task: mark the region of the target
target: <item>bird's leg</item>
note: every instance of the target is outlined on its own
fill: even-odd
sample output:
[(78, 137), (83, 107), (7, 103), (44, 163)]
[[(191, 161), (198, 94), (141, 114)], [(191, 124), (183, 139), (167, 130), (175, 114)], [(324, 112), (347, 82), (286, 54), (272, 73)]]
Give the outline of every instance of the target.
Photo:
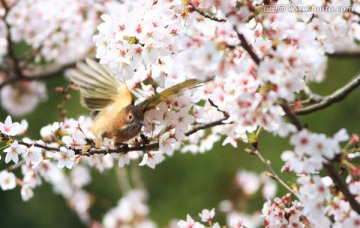
[(115, 147), (119, 147), (128, 148), (128, 144), (126, 143), (120, 142), (116, 142), (114, 143)]
[(140, 134), (140, 138), (141, 136), (143, 146), (147, 145), (148, 143), (149, 145), (149, 140), (144, 134)]
[(95, 145), (95, 143), (93, 139), (85, 138), (85, 140), (87, 143), (88, 144), (92, 147), (96, 146)]
[(134, 140), (135, 146), (140, 146), (141, 144), (141, 143), (138, 138), (135, 138)]

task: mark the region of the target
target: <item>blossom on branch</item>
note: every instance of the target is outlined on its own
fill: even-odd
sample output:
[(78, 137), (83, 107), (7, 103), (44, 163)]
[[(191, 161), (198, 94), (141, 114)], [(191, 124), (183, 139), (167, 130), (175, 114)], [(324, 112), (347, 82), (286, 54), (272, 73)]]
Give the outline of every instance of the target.
[[(97, 26), (98, 14), (103, 12), (104, 8), (101, 4), (91, 1), (87, 1), (76, 2), (67, 0), (61, 1), (31, 0), (23, 0), (11, 8), (7, 20), (11, 27), (11, 33), (14, 41), (19, 41), (23, 40), (29, 44), (35, 51), (35, 58), (38, 62), (43, 58), (48, 61), (54, 61), (62, 63), (66, 63), (75, 60), (81, 59), (93, 46), (91, 38), (95, 31)], [(60, 15), (58, 12), (62, 12)]]
[[(92, 132), (93, 118), (84, 115), (76, 119), (66, 117), (61, 104), (59, 108), (63, 123), (51, 123), (40, 130), (42, 141), (25, 138), (28, 122), (14, 123), (9, 115), (0, 126), (0, 140), (4, 143), (5, 163), (15, 162), (0, 170), (0, 187), (4, 190), (14, 189), (17, 185), (21, 186), (21, 197), (25, 202), (33, 197), (37, 187), (46, 182), (53, 187), (54, 192), (61, 195), (87, 226), (98, 225), (91, 216), (90, 209), (98, 198), (84, 189), (92, 180), (90, 169), (94, 169), (104, 174), (114, 166), (125, 170), (132, 160), (142, 159), (139, 165), (153, 168), (177, 151), (198, 154), (211, 150), (217, 142), (241, 149), (240, 144), (250, 142), (248, 152), (258, 157), (271, 172), (259, 174), (242, 170), (237, 172), (235, 182), (240, 191), (240, 200), (226, 200), (219, 204), (229, 227), (258, 227), (262, 221), (265, 227), (355, 227), (360, 225), (360, 186), (359, 181), (360, 169), (354, 161), (359, 157), (359, 139), (355, 135), (350, 138), (344, 128), (332, 136), (313, 132), (295, 116), (310, 107), (329, 102), (327, 106), (342, 99), (360, 84), (359, 76), (332, 95), (322, 97), (311, 92), (306, 85), (312, 82), (321, 82), (326, 76), (328, 57), (344, 46), (352, 49), (360, 39), (360, 1), (317, 0), (310, 4), (304, 1), (214, 0), (203, 1), (159, 0), (118, 1), (24, 0), (15, 2), (3, 0), (0, 9), (0, 76), (1, 104), (14, 117), (32, 112), (37, 104), (46, 98), (47, 88), (31, 74), (35, 68), (44, 69), (45, 78), (49, 76), (46, 65), (60, 66), (55, 76), (89, 55), (93, 55), (126, 85), (133, 95), (134, 106), (176, 84), (193, 78), (203, 82), (203, 86), (168, 98), (163, 102), (144, 114), (145, 129), (139, 136), (119, 146), (105, 133), (100, 146), (95, 147), (97, 139)], [(104, 227), (157, 227), (149, 218), (149, 209), (146, 203), (146, 192), (121, 186), (125, 189), (119, 203), (105, 214), (102, 222)], [(296, 173), (293, 183), (281, 179), (269, 161), (260, 154), (260, 149), (272, 148), (260, 145), (260, 130), (285, 138), (289, 135), (293, 148), (282, 153), (281, 158), (284, 162), (283, 171)], [(174, 223), (179, 227), (221, 227), (214, 221), (215, 209), (205, 209), (199, 214), (201, 222), (197, 222), (188, 214), (185, 219)], [(267, 199), (261, 213), (245, 214), (239, 210), (246, 199), (252, 200), (256, 193)], [(318, 10), (299, 10), (317, 7), (329, 8), (352, 4), (346, 11), (322, 12)], [(280, 198), (276, 197), (276, 181), (290, 193)], [(131, 185), (143, 187), (135, 171), (129, 175)], [(23, 45), (24, 53), (12, 50), (17, 43)], [(58, 90), (66, 101), (70, 96), (65, 89)], [(327, 169), (329, 177), (320, 176), (323, 167)], [(93, 106), (112, 101), (105, 99)], [(250, 135), (256, 137), (255, 143), (249, 139)], [(77, 89), (72, 84), (67, 89)], [(97, 93), (104, 95), (101, 88)]]
[(14, 136), (20, 133), (19, 132), (20, 124), (16, 122), (14, 123), (13, 124), (11, 116), (7, 116), (7, 117), (4, 123), (0, 122), (0, 132), (1, 132), (6, 135), (13, 136)]
[(162, 152), (149, 152), (145, 153), (141, 162), (139, 165), (142, 166), (146, 165), (153, 169), (154, 169), (156, 165), (162, 162), (165, 158)]
[(206, 209), (203, 210), (199, 215), (201, 219), (202, 222), (206, 222), (210, 224), (211, 224), (213, 219), (215, 215), (215, 210), (214, 208), (210, 211)]
[(3, 151), (8, 154), (6, 155), (5, 159), (6, 164), (7, 163), (11, 160), (15, 163), (18, 163), (19, 157), (17, 157), (21, 154), (25, 153), (27, 148), (25, 147), (27, 146), (19, 145), (18, 141), (15, 141), (11, 144), (12, 145)]
[(193, 220), (192, 217), (188, 214), (187, 213), (186, 221), (184, 220), (180, 220), (177, 224), (178, 227), (181, 228), (193, 227), (194, 228), (203, 228), (206, 227), (198, 222), (195, 222), (194, 218)]
[(57, 153), (58, 159), (58, 163), (57, 165), (59, 168), (63, 168), (65, 166), (70, 169), (72, 168), (74, 161), (73, 162), (74, 156), (75, 154), (73, 150), (65, 148), (66, 147), (61, 147), (59, 153)]
[(42, 149), (33, 145), (29, 148), (27, 148), (25, 153), (24, 154), (24, 158), (26, 162), (26, 165), (32, 164), (35, 165), (39, 164), (42, 160)]
[(293, 151), (284, 151), (282, 155), (282, 160), (286, 162), (283, 169), (288, 168), (293, 171), (299, 174), (302, 173), (315, 173), (322, 168), (324, 163), (328, 163), (332, 159), (338, 154), (340, 153), (340, 148), (339, 143), (348, 139), (348, 135), (344, 130), (340, 130), (333, 138), (328, 138), (323, 134), (310, 133), (307, 129), (305, 129), (293, 135), (290, 139), (290, 143), (295, 147)]

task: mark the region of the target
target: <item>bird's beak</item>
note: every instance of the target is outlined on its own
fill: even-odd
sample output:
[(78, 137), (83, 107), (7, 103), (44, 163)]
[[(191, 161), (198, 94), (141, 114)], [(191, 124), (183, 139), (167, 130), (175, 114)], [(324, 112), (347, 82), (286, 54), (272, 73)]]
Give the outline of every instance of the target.
[(142, 126), (146, 126), (145, 125), (144, 121), (140, 120), (135, 122), (137, 123), (137, 124)]

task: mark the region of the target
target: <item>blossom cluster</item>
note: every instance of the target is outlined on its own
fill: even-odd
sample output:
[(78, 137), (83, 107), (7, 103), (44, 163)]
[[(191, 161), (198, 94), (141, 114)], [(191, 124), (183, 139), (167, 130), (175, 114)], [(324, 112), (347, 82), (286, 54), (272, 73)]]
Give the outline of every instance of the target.
[(29, 44), (34, 52), (32, 57), (39, 61), (43, 58), (47, 61), (54, 61), (60, 63), (66, 63), (83, 58), (93, 46), (91, 38), (95, 32), (98, 21), (98, 15), (104, 11), (104, 6), (96, 1), (88, 1), (55, 0), (51, 1), (41, 0), (24, 0), (16, 3), (11, 9), (5, 21), (11, 26), (11, 32), (13, 40), (17, 42), (24, 41)]
[[(0, 7), (0, 65), (3, 61), (3, 56), (8, 54), (8, 45), (13, 45), (16, 43), (24, 42), (30, 46), (30, 50), (22, 54), (21, 58), (18, 58), (23, 62), (39, 61), (54, 62), (60, 64), (66, 64), (83, 59), (95, 46), (91, 39), (94, 34), (99, 23), (99, 15), (105, 11), (105, 6), (103, 2), (87, 0), (88, 1), (54, 0), (50, 1), (44, 0), (32, 0), (16, 1), (8, 0), (4, 1), (9, 9), (7, 13), (5, 7)], [(38, 103), (47, 97), (45, 84), (38, 82), (21, 81), (5, 86), (1, 91), (1, 104), (12, 116), (21, 116), (29, 113), (34, 110)], [(7, 60), (2, 68), (10, 68)], [(10, 79), (13, 75), (6, 75), (5, 79)], [(11, 40), (6, 36), (9, 32), (11, 35)], [(23, 72), (30, 70), (28, 69), (24, 70), (18, 69)], [(7, 31), (7, 24), (11, 31)], [(0, 77), (0, 83), (3, 81)], [(14, 75), (18, 77), (22, 75)]]
[[(37, 58), (43, 57), (49, 61), (64, 62), (84, 57), (93, 44), (90, 38), (99, 22), (98, 15), (109, 10), (108, 14), (102, 14), (103, 23), (98, 26), (99, 33), (93, 37), (96, 47), (96, 57), (120, 78), (125, 80), (139, 101), (151, 96), (155, 90), (160, 90), (189, 78), (203, 80), (214, 79), (199, 91), (198, 100), (205, 100), (204, 107), (195, 106), (196, 122), (200, 123), (205, 120), (217, 120), (222, 114), (215, 109), (207, 99), (228, 113), (230, 126), (214, 127), (212, 134), (206, 137), (200, 132), (188, 139), (190, 145), (184, 151), (205, 151), (210, 149), (213, 142), (220, 140), (219, 134), (226, 136), (224, 143), (235, 145), (238, 140), (246, 140), (245, 132), (254, 132), (260, 126), (271, 132), (280, 131), (281, 127), (286, 125), (281, 117), (285, 114), (279, 104), (279, 100), (292, 101), (297, 99), (297, 92), (303, 90), (307, 81), (323, 79), (326, 66), (326, 54), (334, 52), (337, 40), (341, 38), (352, 38), (356, 40), (359, 35), (358, 23), (359, 17), (352, 13), (336, 12), (331, 14), (315, 12), (307, 13), (280, 12), (265, 14), (259, 13), (260, 6), (258, 1), (249, 1), (245, 4), (236, 5), (234, 1), (205, 1), (200, 3), (189, 1), (126, 1), (121, 4), (115, 1), (107, 1), (103, 6), (100, 1), (95, 4), (88, 2), (27, 0), (13, 6), (6, 20), (12, 28), (12, 34), (15, 41), (24, 40), (36, 49), (41, 48)], [(239, 41), (239, 35), (243, 35), (261, 61), (257, 62), (242, 47), (244, 41)], [(338, 1), (327, 1), (317, 0), (314, 5), (338, 5)], [(307, 4), (283, 0), (273, 4)], [(20, 109), (7, 105), (8, 109), (17, 116)], [(44, 30), (38, 21), (54, 25)], [(200, 139), (205, 140), (205, 145), (195, 145)], [(30, 111), (36, 102), (27, 102)], [(203, 14), (214, 15), (216, 19), (206, 18)], [(176, 142), (172, 137), (166, 144), (172, 144)], [(154, 82), (150, 84), (143, 83), (150, 78)], [(22, 11), (31, 11), (32, 17)], [(166, 125), (167, 119), (158, 122)], [(54, 14), (60, 9), (64, 14)], [(4, 101), (13, 101), (5, 96)], [(130, 24), (127, 18), (134, 18)], [(24, 24), (35, 25), (23, 27)], [(43, 6), (48, 3), (50, 8)]]
[(150, 220), (148, 216), (149, 212), (149, 208), (145, 203), (147, 197), (145, 192), (141, 190), (135, 190), (128, 191), (125, 196), (119, 200), (117, 206), (109, 210), (105, 215), (103, 221), (103, 225), (110, 228), (121, 227), (142, 227), (147, 228), (145, 227), (153, 228), (157, 227), (154, 222)]
[(261, 194), (265, 199), (272, 198), (276, 195), (277, 187), (274, 180), (273, 180), (266, 175), (266, 173), (262, 173), (259, 175), (253, 172), (248, 171), (244, 170), (239, 170), (236, 175), (235, 180), (235, 182), (237, 185), (245, 194), (250, 195), (254, 194), (260, 190), (261, 190)]
[(220, 211), (226, 215), (226, 222), (229, 227), (259, 227), (263, 223), (263, 219), (259, 211), (249, 211), (249, 207), (245, 205), (250, 205), (251, 200), (255, 198), (261, 197), (266, 200), (269, 200), (274, 198), (277, 192), (277, 187), (275, 181), (272, 179), (264, 172), (260, 174), (253, 172), (245, 170), (240, 170), (236, 172), (235, 181), (236, 187), (240, 190), (236, 199), (227, 199), (220, 202), (219, 207)]
[(45, 84), (41, 82), (35, 81), (20, 81), (3, 87), (0, 92), (0, 97), (3, 108), (7, 110), (12, 116), (21, 116), (32, 112), (39, 103), (43, 101), (47, 100), (47, 90)]
[(264, 217), (264, 226), (267, 227), (303, 227), (302, 221), (303, 219), (306, 223), (306, 219), (302, 215), (302, 211), (303, 207), (300, 202), (291, 200), (290, 194), (280, 198), (275, 198), (273, 201), (269, 200), (265, 203), (263, 208), (262, 213)]
[(185, 228), (191, 227), (196, 228), (203, 228), (207, 227), (216, 228), (224, 227), (235, 228), (256, 227), (260, 225), (258, 222), (260, 217), (261, 216), (254, 217), (251, 219), (244, 219), (244, 216), (236, 214), (232, 214), (231, 219), (232, 220), (228, 221), (228, 226), (221, 226), (219, 222), (215, 222), (214, 218), (215, 216), (215, 208), (211, 209), (213, 210), (203, 209), (202, 211), (199, 215), (201, 221), (199, 222), (195, 220), (188, 214), (187, 213), (186, 220), (180, 220), (175, 224), (170, 224), (172, 225), (169, 227)]
[[(229, 126), (213, 127), (212, 134), (205, 137), (200, 132), (189, 137), (189, 144), (183, 151), (197, 151), (204, 152), (212, 147), (213, 142), (220, 140), (219, 134), (227, 137), (224, 143), (235, 145), (238, 140), (246, 140), (246, 132), (254, 132), (259, 126), (270, 132), (279, 132), (286, 124), (282, 117), (284, 113), (280, 105), (280, 99), (291, 103), (297, 99), (297, 93), (304, 89), (306, 82), (323, 80), (327, 60), (326, 53), (334, 53), (337, 38), (353, 36), (353, 42), (359, 34), (355, 28), (360, 17), (350, 13), (346, 14), (338, 12), (331, 15), (324, 13), (280, 13), (258, 14), (259, 1), (248, 1), (239, 8), (234, 1), (206, 1), (199, 3), (195, 1), (157, 1), (153, 3), (146, 1), (125, 1), (124, 5), (111, 7), (110, 13), (102, 16), (103, 22), (99, 27), (99, 34), (94, 37), (97, 48), (96, 56), (102, 64), (106, 65), (121, 79), (126, 79), (129, 85), (139, 95), (139, 89), (146, 91), (155, 89), (150, 85), (145, 86), (142, 82), (150, 78), (161, 88), (191, 78), (202, 80), (213, 79), (199, 90), (200, 98), (206, 102), (203, 107), (196, 107), (196, 122), (200, 123), (205, 120), (216, 120), (223, 117), (223, 113), (219, 112), (212, 104), (227, 112)], [(238, 35), (243, 35), (247, 42), (251, 43), (253, 51), (261, 61), (257, 62), (242, 48)], [(337, 1), (326, 2), (318, 0), (316, 4), (324, 4), (337, 5)], [(284, 0), (272, 4), (294, 4), (296, 3)], [(127, 19), (134, 15), (138, 15), (134, 21), (127, 23)], [(207, 18), (202, 15), (216, 15), (215, 19)], [(194, 8), (203, 11), (201, 16)], [(198, 145), (199, 140), (208, 145)], [(166, 143), (176, 143), (175, 139)], [(167, 121), (159, 119), (160, 124)]]
[(349, 137), (345, 130), (346, 129), (342, 129), (331, 138), (327, 138), (325, 134), (312, 133), (305, 129), (293, 135), (290, 139), (290, 143), (295, 147), (293, 151), (284, 151), (281, 158), (285, 163), (283, 170), (286, 171), (293, 171), (299, 174), (306, 173), (308, 174), (315, 173), (322, 169), (323, 165), (330, 162), (337, 154), (341, 153), (339, 143), (345, 141), (349, 139)]
[[(0, 122), (0, 131), (2, 139), (7, 138), (9, 146), (2, 152), (6, 153), (5, 159), (5, 163), (16, 163), (8, 169), (0, 172), (0, 187), (4, 190), (9, 190), (14, 189), (18, 184), (21, 188), (21, 196), (25, 202), (34, 196), (33, 189), (41, 185), (45, 181), (49, 183), (53, 186), (55, 192), (61, 195), (68, 200), (71, 206), (79, 215), (79, 217), (85, 220), (88, 219), (88, 211), (90, 203), (90, 196), (81, 188), (90, 183), (91, 179), (88, 168), (79, 165), (72, 169), (70, 175), (66, 175), (62, 168), (65, 166), (68, 168), (72, 168), (75, 158), (73, 150), (61, 146), (57, 151), (44, 151), (41, 147), (46, 145), (46, 130), (42, 130), (42, 133), (44, 141), (33, 141), (28, 138), (18, 141), (12, 137), (25, 134), (28, 125), (26, 121), (22, 121), (21, 124), (16, 122), (14, 123), (9, 115), (4, 122)], [(53, 124), (50, 135), (55, 136), (56, 131), (59, 131), (59, 124)], [(17, 177), (13, 172), (16, 166), (20, 166), (22, 175)], [(56, 145), (56, 143), (52, 143), (50, 147)]]
[(209, 225), (207, 226), (206, 226), (199, 222), (197, 222), (188, 214), (186, 218), (186, 220), (181, 220), (177, 222), (177, 227), (182, 228), (190, 227), (199, 228), (211, 227), (214, 228), (219, 228), (221, 227), (218, 222), (214, 223), (213, 224), (213, 219), (215, 215), (215, 209), (210, 210), (204, 209), (199, 215), (201, 222), (207, 223)]
[[(80, 156), (79, 151), (85, 151), (91, 147), (94, 139), (94, 135), (90, 130), (92, 123), (92, 118), (81, 116), (78, 120), (65, 118), (64, 122), (58, 122), (45, 126), (40, 130), (41, 140), (35, 141), (25, 137), (23, 140), (19, 141), (14, 138), (16, 136), (25, 135), (28, 125), (26, 119), (20, 123), (16, 122), (13, 123), (9, 115), (4, 122), (0, 122), (0, 131), (7, 143), (7, 147), (4, 151), (5, 155), (5, 163), (13, 162), (14, 164), (23, 163), (27, 166), (38, 166), (44, 162), (50, 162), (60, 169), (66, 167), (70, 169), (76, 164), (81, 162), (91, 167), (95, 168), (101, 172), (114, 166), (114, 162), (118, 160), (118, 166), (122, 167), (130, 162), (131, 159), (137, 159), (142, 155), (144, 155), (140, 165), (147, 165), (152, 168), (164, 159), (163, 151), (156, 152), (152, 151), (145, 153), (137, 151), (119, 154), (118, 153), (108, 154), (94, 154), (91, 156)], [(115, 148), (114, 143), (109, 139), (105, 139), (102, 148), (111, 149)]]
[[(355, 227), (359, 226), (360, 216), (351, 209), (349, 203), (339, 196), (332, 196), (331, 190), (334, 186), (334, 184), (329, 177), (321, 177), (316, 175), (311, 177), (309, 176), (300, 177), (298, 180), (299, 187), (300, 201), (296, 200), (293, 200), (289, 193), (281, 198), (276, 198), (265, 203), (262, 212), (265, 227), (281, 227), (285, 226), (298, 227)], [(333, 221), (330, 220), (331, 217)]]
[[(261, 191), (263, 197), (268, 199), (261, 211), (265, 227), (345, 227), (354, 227), (360, 223), (360, 217), (340, 193), (335, 192), (335, 184), (327, 177), (322, 177), (318, 174), (324, 166), (336, 160), (348, 170), (347, 184), (352, 195), (360, 203), (360, 169), (349, 162), (360, 155), (346, 152), (347, 146), (358, 143), (358, 139), (350, 138), (345, 130), (341, 130), (331, 137), (296, 126), (285, 121), (283, 104), (289, 104), (291, 111), (295, 111), (302, 106), (303, 91), (307, 89), (306, 84), (313, 81), (319, 82), (324, 80), (328, 54), (336, 52), (343, 40), (352, 45), (360, 40), (360, 1), (318, 0), (312, 1), (311, 5), (320, 6), (353, 5), (356, 12), (261, 12), (264, 2), (257, 0), (236, 1), (232, 0), (185, 1), (181, 0), (135, 1), (118, 1), (25, 0), (9, 4), (10, 8), (6, 15), (4, 8), (0, 8), (0, 23), (0, 65), (10, 45), (7, 35), (10, 34), (14, 42), (24, 42), (32, 48), (20, 65), (29, 61), (64, 64), (78, 61), (91, 53), (120, 80), (125, 82), (135, 98), (135, 105), (171, 86), (189, 79), (195, 79), (204, 82), (203, 86), (185, 92), (178, 96), (169, 98), (155, 108), (146, 112), (144, 118), (143, 139), (133, 139), (128, 142), (129, 147), (159, 142), (159, 150), (118, 153), (107, 153), (116, 148), (111, 139), (104, 138), (100, 151), (96, 154), (93, 142), (95, 137), (91, 131), (92, 118), (82, 116), (77, 119), (67, 118), (61, 123), (56, 122), (43, 127), (40, 132), (41, 140), (33, 140), (25, 136), (28, 122), (14, 123), (10, 116), (0, 123), (0, 140), (6, 143), (0, 159), (10, 166), (0, 172), (0, 189), (10, 190), (20, 186), (22, 199), (26, 201), (34, 196), (33, 190), (45, 181), (52, 185), (56, 193), (61, 194), (84, 222), (89, 223), (91, 219), (89, 212), (91, 197), (84, 187), (91, 182), (89, 167), (102, 172), (115, 166), (122, 167), (137, 159), (143, 158), (139, 164), (154, 168), (177, 150), (183, 153), (203, 153), (210, 150), (216, 142), (223, 139), (223, 145), (229, 144), (236, 148), (240, 140), (248, 142), (248, 135), (261, 129), (282, 137), (290, 136), (290, 144), (295, 148), (282, 152), (281, 159), (285, 162), (282, 171), (297, 174), (293, 188), (285, 184), (293, 195), (275, 199), (276, 185), (264, 174), (259, 175), (241, 170), (236, 174), (235, 183), (247, 197)], [(150, 227), (157, 226), (149, 218), (149, 209), (146, 204), (146, 192), (139, 190), (126, 192), (116, 206), (106, 213), (102, 224), (107, 227), (125, 226)], [(18, 116), (31, 112), (40, 101), (46, 99), (46, 86), (39, 81), (19, 81), (1, 88), (1, 104), (12, 116)], [(239, 213), (235, 204), (226, 199), (220, 206), (226, 214), (229, 227), (259, 226), (261, 220), (259, 212), (251, 215)], [(179, 227), (220, 227), (219, 223), (214, 222), (215, 209), (205, 210), (200, 213), (201, 222), (197, 222), (190, 215), (174, 224)], [(269, 4), (309, 4), (300, 0), (278, 0)], [(209, 130), (190, 131), (195, 128), (216, 122)], [(0, 71), (0, 84), (12, 75), (4, 75)], [(339, 144), (350, 140), (344, 148)], [(21, 174), (13, 172), (20, 167)]]

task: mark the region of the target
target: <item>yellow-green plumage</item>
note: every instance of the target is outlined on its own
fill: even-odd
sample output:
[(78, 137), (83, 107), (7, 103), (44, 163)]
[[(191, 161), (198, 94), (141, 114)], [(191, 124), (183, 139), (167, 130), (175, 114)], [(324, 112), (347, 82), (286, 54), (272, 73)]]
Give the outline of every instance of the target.
[(203, 84), (195, 79), (188, 80), (168, 88), (161, 92), (135, 106), (133, 105), (132, 96), (125, 83), (120, 81), (105, 67), (91, 59), (86, 59), (86, 63), (78, 63), (77, 68), (72, 70), (71, 75), (71, 80), (79, 87), (81, 98), (81, 104), (85, 107), (93, 110), (98, 111), (92, 125), (91, 130), (97, 138), (96, 145), (97, 147), (101, 145), (99, 139), (106, 137), (110, 138), (117, 143), (121, 143), (135, 137), (140, 131), (143, 124), (145, 112), (156, 107), (160, 103), (172, 96), (177, 95), (188, 89), (195, 88)]
[(151, 97), (139, 104), (140, 109), (144, 112), (145, 112), (153, 108), (173, 95), (175, 95), (179, 94), (188, 89), (196, 88), (197, 87), (202, 85), (203, 84), (195, 79), (190, 79), (166, 89), (160, 93), (156, 94), (152, 97)]

